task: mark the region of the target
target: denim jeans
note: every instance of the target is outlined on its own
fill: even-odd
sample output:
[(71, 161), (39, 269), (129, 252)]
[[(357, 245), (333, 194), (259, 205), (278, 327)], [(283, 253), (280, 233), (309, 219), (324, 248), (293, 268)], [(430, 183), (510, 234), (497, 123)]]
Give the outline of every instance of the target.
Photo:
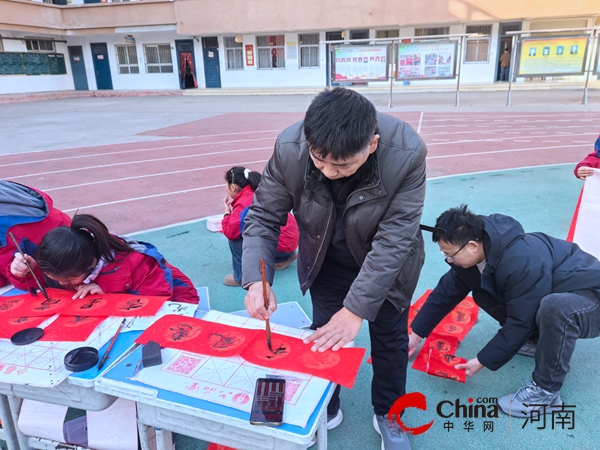
[(578, 339), (594, 338), (600, 335), (600, 291), (594, 290), (579, 290), (574, 292), (550, 294), (543, 298), (536, 316), (536, 321), (539, 328), (539, 339), (535, 355), (535, 368), (532, 375), (535, 382), (544, 389), (551, 392), (556, 392), (560, 390), (570, 369), (569, 364)]
[[(240, 238), (236, 240), (229, 240), (229, 245), (231, 252), (232, 256), (233, 276), (236, 281), (241, 284), (242, 280), (242, 264), (243, 242), (243, 238)], [(293, 256), (295, 252), (281, 252), (277, 251), (276, 256), (275, 263), (285, 262), (291, 257)]]
[[(396, 309), (387, 299), (382, 305), (374, 321), (369, 323), (373, 376), (371, 388), (371, 398), (375, 413), (379, 415), (387, 414), (392, 405), (401, 395), (405, 394), (406, 376), (408, 360), (408, 308), (401, 312)], [(314, 330), (327, 324), (333, 315), (343, 307), (343, 302), (357, 274), (352, 271), (345, 270), (325, 261), (318, 275), (310, 289), (313, 308), (313, 323), (310, 328)], [(340, 388), (338, 385), (327, 408), (328, 415), (336, 414), (340, 404), (339, 396)]]
[(500, 81), (508, 81), (509, 73), (509, 67), (501, 67), (500, 77)]

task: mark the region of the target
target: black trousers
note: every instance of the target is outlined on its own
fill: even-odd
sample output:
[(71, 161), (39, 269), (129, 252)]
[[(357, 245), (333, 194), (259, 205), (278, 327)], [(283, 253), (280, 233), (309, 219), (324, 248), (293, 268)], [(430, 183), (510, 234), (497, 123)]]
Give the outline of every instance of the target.
[[(401, 312), (394, 307), (389, 301), (385, 300), (373, 322), (369, 322), (369, 330), (371, 342), (371, 352), (373, 372), (371, 395), (374, 412), (379, 415), (386, 415), (393, 404), (400, 396), (405, 394), (406, 374), (408, 359), (408, 308)], [(313, 308), (313, 323), (310, 329), (316, 329), (327, 324), (333, 315), (343, 307), (343, 302), (358, 272), (346, 270), (326, 261), (310, 290)], [(340, 406), (339, 392), (341, 387), (338, 386), (328, 406), (328, 415), (336, 414)]]

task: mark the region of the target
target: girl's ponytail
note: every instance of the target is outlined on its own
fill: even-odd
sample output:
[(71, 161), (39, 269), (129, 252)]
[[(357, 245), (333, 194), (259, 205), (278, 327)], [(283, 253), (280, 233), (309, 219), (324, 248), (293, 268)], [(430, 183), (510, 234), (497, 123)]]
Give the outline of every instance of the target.
[(229, 184), (235, 184), (243, 189), (245, 187), (249, 185), (251, 186), (252, 190), (256, 190), (259, 184), (261, 179), (261, 175), (259, 172), (253, 171), (243, 167), (233, 167), (225, 173), (225, 181)]
[(101, 258), (108, 262), (114, 262), (113, 252), (131, 252), (131, 248), (117, 237), (110, 234), (106, 226), (98, 219), (92, 215), (82, 214), (74, 217), (70, 227), (63, 226), (53, 229), (45, 235), (37, 249), (35, 259), (40, 269), (47, 274), (67, 278), (72, 278), (90, 273)]

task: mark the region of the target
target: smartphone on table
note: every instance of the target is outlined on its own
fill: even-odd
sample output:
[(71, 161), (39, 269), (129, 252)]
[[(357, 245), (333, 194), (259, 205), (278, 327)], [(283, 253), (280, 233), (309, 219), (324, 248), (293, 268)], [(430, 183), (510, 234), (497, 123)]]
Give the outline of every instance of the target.
[(255, 390), (250, 419), (250, 423), (255, 425), (278, 426), (283, 423), (283, 411), (285, 395), (285, 379), (281, 378), (259, 378), (256, 382)]

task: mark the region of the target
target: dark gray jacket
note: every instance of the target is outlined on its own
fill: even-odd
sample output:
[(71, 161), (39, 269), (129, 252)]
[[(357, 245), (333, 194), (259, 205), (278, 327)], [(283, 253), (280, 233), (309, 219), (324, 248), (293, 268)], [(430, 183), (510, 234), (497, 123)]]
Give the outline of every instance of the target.
[(489, 369), (495, 370), (501, 367), (512, 358), (531, 335), (537, 332), (536, 317), (542, 298), (551, 293), (561, 293), (584, 289), (600, 289), (600, 261), (580, 249), (577, 244), (554, 238), (542, 233), (525, 233), (520, 223), (508, 216), (496, 214), (488, 216), (480, 216), (484, 222), (484, 236), (483, 243), (486, 260), (486, 266), (481, 275), (477, 267), (464, 268), (452, 265), (452, 269), (443, 276), (411, 324), (413, 331), (422, 338), (428, 336), (435, 327), (469, 292), (473, 292), (474, 300), (488, 310), (503, 325), (499, 331), (477, 355), (479, 362)]
[[(388, 298), (400, 311), (409, 306), (424, 260), (423, 240), (419, 228), (425, 193), (425, 168), (426, 146), (420, 137), (408, 124), (386, 114), (378, 114), (378, 127), (376, 132), (380, 137), (375, 158), (377, 162), (372, 180), (362, 180), (348, 197), (344, 217), (346, 241), (350, 250), (361, 269), (344, 302), (344, 306), (355, 314), (370, 321), (374, 320), (384, 300)], [(293, 210), (300, 230), (299, 246), (298, 275), (303, 294), (310, 288), (321, 268), (331, 237), (335, 220), (335, 209), (332, 196), (324, 182), (311, 175), (314, 165), (309, 155), (307, 142), (303, 132), (303, 121), (284, 130), (277, 139), (274, 152), (265, 169), (253, 203), (245, 219), (243, 265), (243, 287), (260, 280), (259, 259), (265, 257), (267, 280), (272, 283), (274, 258), (280, 226), (285, 224), (288, 211)]]

